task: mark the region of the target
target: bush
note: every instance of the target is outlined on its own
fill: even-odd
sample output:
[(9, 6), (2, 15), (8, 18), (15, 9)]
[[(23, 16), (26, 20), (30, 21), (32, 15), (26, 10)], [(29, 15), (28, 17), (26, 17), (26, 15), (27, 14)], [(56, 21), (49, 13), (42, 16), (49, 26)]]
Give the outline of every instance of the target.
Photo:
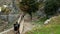
[(56, 14), (59, 7), (60, 7), (60, 3), (59, 0), (46, 0), (45, 5), (45, 12), (47, 15), (47, 19), (48, 17), (48, 16)]
[(36, 12), (38, 10), (39, 6), (39, 2), (36, 1), (38, 0), (22, 0), (19, 5), (21, 6), (19, 6), (22, 11), (26, 14), (27, 12), (31, 17), (32, 20), (32, 13)]

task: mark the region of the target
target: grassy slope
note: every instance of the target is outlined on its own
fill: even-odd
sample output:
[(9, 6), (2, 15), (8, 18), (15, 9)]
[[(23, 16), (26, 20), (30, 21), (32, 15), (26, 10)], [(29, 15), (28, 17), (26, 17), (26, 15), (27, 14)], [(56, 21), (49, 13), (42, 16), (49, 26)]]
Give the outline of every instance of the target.
[(24, 33), (27, 34), (60, 34), (60, 16), (56, 17), (55, 17), (51, 19), (50, 23), (46, 25), (42, 25), (41, 27), (36, 27), (31, 31)]
[(37, 20), (31, 21), (35, 24), (37, 24), (42, 25), (47, 18), (45, 16), (44, 18), (40, 18)]

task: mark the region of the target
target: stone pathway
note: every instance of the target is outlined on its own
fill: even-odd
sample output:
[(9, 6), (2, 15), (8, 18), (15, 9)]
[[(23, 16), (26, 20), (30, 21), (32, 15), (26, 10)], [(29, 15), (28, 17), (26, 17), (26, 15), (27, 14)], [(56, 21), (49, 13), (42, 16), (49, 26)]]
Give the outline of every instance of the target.
[(24, 33), (30, 30), (34, 27), (36, 26), (34, 25), (30, 22), (25, 22), (24, 24), (24, 28), (23, 33)]
[[(28, 31), (32, 29), (35, 25), (31, 24), (31, 22), (24, 22), (24, 30), (23, 31), (21, 30), (22, 33), (20, 34), (23, 34)], [(0, 33), (1, 34), (14, 34), (13, 28), (12, 28), (10, 29), (9, 29), (6, 31)], [(22, 29), (22, 28), (21, 27), (21, 29)]]
[[(19, 29), (21, 34), (23, 34), (28, 31), (32, 29), (35, 25), (32, 24), (32, 22), (24, 21), (24, 18), (20, 24), (20, 29)], [(5, 34), (14, 34), (13, 28), (10, 28), (12, 29), (8, 29), (8, 30), (1, 33)], [(18, 20), (19, 23), (20, 19), (20, 17)]]

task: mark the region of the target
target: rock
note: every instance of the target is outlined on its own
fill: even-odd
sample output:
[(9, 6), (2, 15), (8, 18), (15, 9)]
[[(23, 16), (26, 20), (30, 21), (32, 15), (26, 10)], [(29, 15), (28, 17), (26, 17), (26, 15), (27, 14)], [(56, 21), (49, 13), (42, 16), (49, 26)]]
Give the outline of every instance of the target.
[(44, 23), (44, 24), (48, 24), (50, 22), (51, 18), (49, 19), (47, 19)]

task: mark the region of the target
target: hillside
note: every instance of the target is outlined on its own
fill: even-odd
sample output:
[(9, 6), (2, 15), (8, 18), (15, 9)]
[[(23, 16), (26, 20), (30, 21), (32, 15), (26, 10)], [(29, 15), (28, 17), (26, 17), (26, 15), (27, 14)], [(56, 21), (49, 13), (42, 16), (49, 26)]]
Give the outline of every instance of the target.
[[(3, 32), (7, 34), (10, 34), (10, 33), (13, 34), (14, 32), (13, 29), (10, 30), (10, 28), (15, 27), (13, 26), (15, 22), (15, 23), (18, 22), (20, 24), (20, 28), (19, 28), (20, 30), (19, 30), (21, 33), (25, 33), (25, 34), (60, 34), (60, 0), (0, 0), (0, 32)], [(49, 19), (51, 19), (50, 22)], [(22, 32), (22, 31), (24, 31)], [(59, 15), (59, 16), (58, 16)], [(20, 22), (21, 21), (21, 22)], [(26, 22), (26, 23), (25, 23)], [(7, 32), (6, 31), (7, 31)], [(10, 32), (11, 31), (11, 32)], [(26, 33), (25, 32), (26, 32)]]
[(60, 34), (60, 15), (58, 16), (52, 17), (50, 22), (48, 23), (50, 24), (43, 25), (33, 28), (33, 30), (25, 33), (26, 34), (38, 34), (36, 33), (41, 34)]

